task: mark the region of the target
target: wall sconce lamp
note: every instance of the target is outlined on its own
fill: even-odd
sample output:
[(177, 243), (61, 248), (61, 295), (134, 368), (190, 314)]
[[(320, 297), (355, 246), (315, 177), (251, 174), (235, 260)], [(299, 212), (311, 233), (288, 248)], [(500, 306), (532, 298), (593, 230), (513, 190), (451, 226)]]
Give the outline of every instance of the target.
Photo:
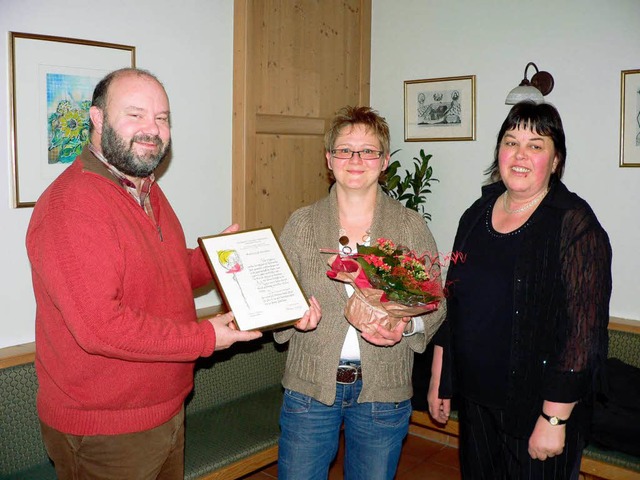
[[(554, 86), (554, 80), (551, 74), (545, 71), (539, 71), (537, 67), (533, 62), (529, 62), (525, 68), (524, 77), (519, 86), (510, 91), (505, 101), (506, 105), (514, 105), (520, 101), (531, 100), (537, 104), (544, 103), (544, 96), (551, 92)], [(530, 66), (534, 67), (536, 71), (530, 82), (527, 78), (527, 72)]]

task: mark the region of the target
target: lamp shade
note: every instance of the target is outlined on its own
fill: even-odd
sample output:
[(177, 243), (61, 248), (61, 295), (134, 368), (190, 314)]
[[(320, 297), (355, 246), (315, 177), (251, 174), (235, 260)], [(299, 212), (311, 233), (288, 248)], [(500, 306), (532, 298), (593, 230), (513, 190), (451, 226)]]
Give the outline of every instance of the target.
[(538, 89), (530, 85), (522, 85), (522, 84), (510, 91), (505, 101), (505, 104), (510, 105), (514, 105), (522, 101), (528, 100), (532, 101), (537, 104), (545, 103), (543, 95)]
[[(554, 80), (551, 74), (544, 71), (539, 71), (535, 63), (529, 62), (525, 68), (524, 77), (519, 86), (510, 91), (505, 101), (506, 105), (514, 105), (519, 102), (528, 100), (538, 104), (544, 103), (544, 96), (550, 93), (554, 85)], [(529, 67), (533, 67), (536, 72), (531, 79), (531, 81), (528, 80), (527, 74)]]

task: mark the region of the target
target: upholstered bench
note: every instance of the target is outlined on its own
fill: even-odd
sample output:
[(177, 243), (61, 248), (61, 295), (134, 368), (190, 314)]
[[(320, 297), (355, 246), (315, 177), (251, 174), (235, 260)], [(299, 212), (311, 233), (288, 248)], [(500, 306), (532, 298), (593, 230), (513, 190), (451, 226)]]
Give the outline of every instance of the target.
[(13, 365), (15, 357), (4, 358), (7, 368), (0, 368), (0, 479), (34, 479), (43, 480), (56, 479), (55, 471), (48, 458), (41, 440), (35, 402), (37, 386), (33, 357), (26, 363), (20, 363)]
[(203, 479), (236, 478), (261, 468), (277, 460), (277, 442), (279, 434), (278, 421), (283, 389), (280, 384), (283, 374), (286, 357), (286, 351), (274, 342), (271, 333), (265, 333), (260, 341), (237, 345), (198, 362), (192, 395), (187, 401), (185, 461), (185, 476), (186, 480)]
[[(604, 479), (615, 480), (640, 480), (640, 458), (626, 453), (601, 448), (596, 445), (590, 444), (585, 448), (581, 465), (581, 478), (588, 480)], [(620, 319), (611, 319), (609, 326), (609, 357), (617, 358), (629, 364), (640, 368), (640, 327), (639, 322), (628, 321)], [(411, 420), (412, 424), (410, 428), (411, 433), (425, 437), (443, 443), (456, 446), (459, 433), (457, 412), (452, 412), (449, 422), (444, 426), (434, 423), (428, 413), (423, 411), (414, 411)]]
[[(277, 458), (278, 418), (282, 395), (280, 384), (287, 352), (274, 343), (271, 334), (267, 333), (259, 341), (235, 345), (230, 349), (215, 353), (211, 358), (199, 360), (196, 367), (194, 390), (187, 400), (186, 417), (185, 479), (234, 479), (275, 462)], [(54, 469), (48, 458), (41, 440), (35, 402), (37, 383), (33, 361), (33, 344), (6, 349), (0, 360), (0, 479), (30, 479), (47, 480), (56, 478)]]

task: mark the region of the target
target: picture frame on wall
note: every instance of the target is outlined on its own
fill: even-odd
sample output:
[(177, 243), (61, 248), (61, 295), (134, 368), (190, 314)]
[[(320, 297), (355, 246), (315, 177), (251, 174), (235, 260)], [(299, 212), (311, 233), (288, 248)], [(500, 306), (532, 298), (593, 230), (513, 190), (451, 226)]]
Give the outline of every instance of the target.
[(476, 128), (475, 124), (476, 110), (476, 98), (475, 75), (404, 81), (404, 105), (405, 141), (425, 142), (430, 141), (470, 141), (476, 139)]
[(621, 72), (621, 103), (620, 126), (620, 167), (640, 167), (640, 69), (638, 70), (625, 70)]
[(124, 67), (135, 67), (135, 47), (126, 45), (62, 37), (14, 32), (10, 32), (10, 100), (13, 185), (13, 206), (17, 208), (34, 206), (37, 199), (50, 183), (72, 162), (89, 140), (89, 110), (95, 85), (109, 72)]

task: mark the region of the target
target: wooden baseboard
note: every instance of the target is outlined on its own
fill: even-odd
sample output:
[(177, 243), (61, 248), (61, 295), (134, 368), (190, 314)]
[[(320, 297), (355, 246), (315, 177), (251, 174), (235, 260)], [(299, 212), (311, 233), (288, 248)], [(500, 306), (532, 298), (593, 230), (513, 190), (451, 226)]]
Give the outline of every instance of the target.
[(638, 320), (625, 319), (617, 317), (610, 317), (609, 325), (608, 328), (612, 330), (623, 331), (632, 332), (630, 333), (640, 334), (640, 321)]
[(35, 342), (8, 347), (0, 349), (0, 369), (33, 362), (35, 359)]
[(234, 463), (199, 478), (199, 480), (234, 480), (261, 469), (277, 461), (278, 453), (278, 447), (274, 446)]
[(433, 442), (452, 447), (458, 448), (459, 444), (458, 437), (446, 433), (440, 432), (412, 423), (409, 427), (409, 434), (423, 438)]
[(584, 474), (586, 479), (626, 480), (640, 480), (640, 473), (636, 472), (598, 460), (583, 456), (580, 469), (580, 473)]
[(435, 431), (452, 435), (456, 437), (459, 436), (459, 429), (458, 422), (454, 420), (449, 421), (446, 425), (436, 423), (426, 411), (413, 411), (411, 418), (411, 424), (420, 426)]
[[(259, 470), (277, 461), (278, 447), (274, 446), (245, 459), (234, 463), (200, 478), (199, 480), (234, 480)], [(439, 426), (430, 420), (425, 412), (414, 412), (412, 416), (412, 422), (410, 426), (410, 434), (453, 447), (458, 448), (458, 421), (449, 421), (449, 432), (433, 430), (432, 428), (421, 425), (423, 423), (439, 428)], [(632, 471), (596, 460), (584, 457), (581, 464), (581, 478), (588, 480), (640, 480), (640, 474)]]
[[(0, 348), (0, 368), (5, 368), (17, 365), (33, 362), (35, 358), (35, 342), (31, 342), (25, 344)], [(615, 317), (610, 317), (609, 330), (626, 331), (640, 335), (640, 321), (636, 320), (631, 320)], [(202, 308), (197, 310), (198, 318), (207, 318), (224, 312), (224, 306), (218, 305), (216, 306)]]
[[(32, 342), (24, 344), (1, 348), (0, 349), (0, 369), (28, 363), (34, 362), (35, 358), (35, 342)], [(224, 305), (216, 305), (208, 307), (201, 308), (196, 311), (199, 320), (200, 319), (209, 318), (226, 311)]]

